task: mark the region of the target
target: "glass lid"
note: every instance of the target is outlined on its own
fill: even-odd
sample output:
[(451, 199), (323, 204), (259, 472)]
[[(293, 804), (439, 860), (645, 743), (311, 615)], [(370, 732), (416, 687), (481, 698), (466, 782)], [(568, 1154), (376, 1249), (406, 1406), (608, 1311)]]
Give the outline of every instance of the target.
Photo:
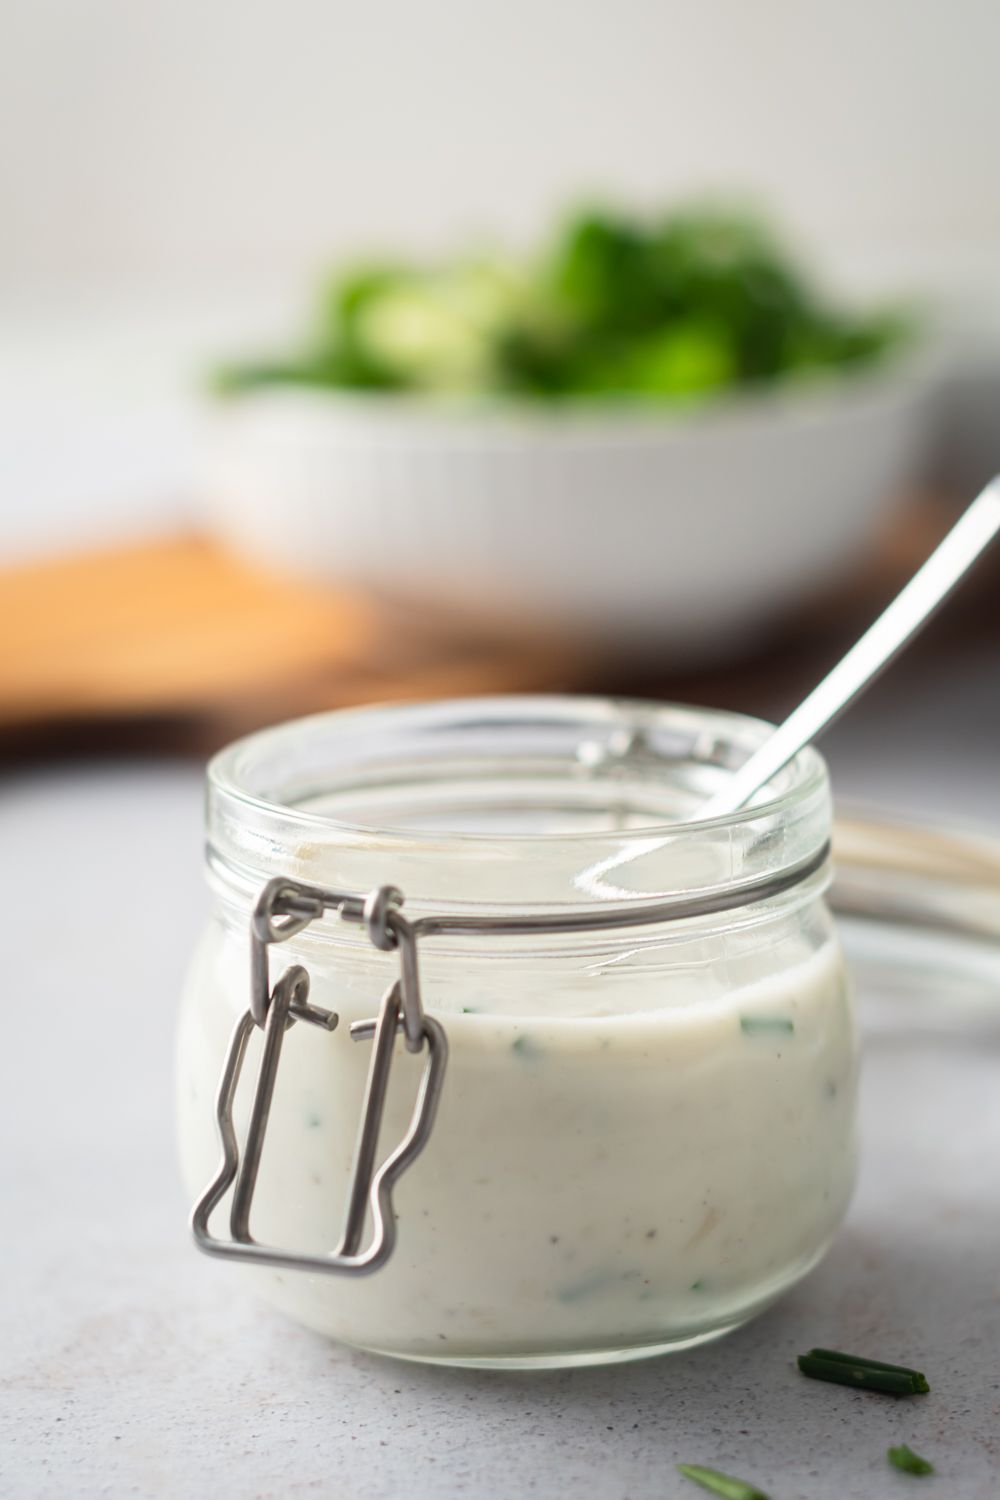
[(834, 823), (834, 880), (830, 894), (859, 992), (861, 1021), (866, 1034), (886, 1029), (953, 1030), (968, 1022), (975, 1034), (977, 1014), (994, 1027), (1000, 1048), (1000, 836), (959, 828), (888, 819), (865, 812), (843, 810)]

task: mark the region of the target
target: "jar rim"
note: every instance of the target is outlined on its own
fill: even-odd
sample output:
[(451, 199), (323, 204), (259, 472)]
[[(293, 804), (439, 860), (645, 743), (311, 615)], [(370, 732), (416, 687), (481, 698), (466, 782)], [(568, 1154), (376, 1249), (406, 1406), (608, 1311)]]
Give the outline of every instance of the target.
[[(717, 818), (660, 817), (616, 827), (531, 831), (430, 829), (348, 817), (308, 804), (321, 776), (331, 774), (325, 755), (341, 754), (340, 772), (369, 763), (362, 752), (351, 759), (351, 745), (377, 745), (381, 754), (403, 735), (427, 735), (430, 752), (420, 764), (433, 770), (435, 734), (469, 735), (481, 746), (500, 733), (544, 731), (560, 736), (585, 730), (597, 738), (578, 741), (600, 756), (618, 735), (623, 746), (597, 764), (593, 786), (614, 793), (617, 768), (639, 764), (654, 791), (669, 786), (667, 772), (682, 763), (714, 789), (773, 731), (765, 721), (734, 713), (638, 699), (559, 695), (498, 696), (339, 709), (280, 724), (239, 739), (218, 753), (208, 766), (208, 837), (210, 862), (249, 883), (277, 873), (318, 880), (302, 853), (321, 843), (327, 856), (336, 851), (336, 878), (359, 890), (388, 879), (405, 886), (408, 902), (470, 904), (461, 887), (444, 889), (428, 872), (432, 864), (502, 869), (505, 861), (529, 876), (522, 896), (505, 887), (478, 900), (533, 906), (585, 901), (638, 900), (691, 888), (663, 856), (663, 850), (710, 846), (725, 851), (726, 868), (711, 885), (745, 878), (749, 867), (781, 869), (816, 851), (828, 839), (831, 813), (826, 762), (812, 746), (800, 752), (749, 806)], [(538, 877), (539, 855), (560, 848), (570, 864), (642, 867), (639, 888), (612, 883), (607, 889), (552, 890)]]
[[(578, 713), (592, 713), (613, 709), (617, 715), (639, 714), (656, 720), (679, 714), (697, 716), (721, 731), (737, 729), (753, 739), (747, 753), (774, 731), (775, 725), (754, 716), (684, 704), (620, 697), (541, 694), (535, 695), (492, 695), (483, 697), (362, 705), (331, 710), (280, 722), (240, 737), (213, 755), (207, 765), (209, 789), (306, 827), (320, 827), (420, 843), (427, 841), (427, 831), (357, 822), (303, 809), (283, 800), (255, 793), (242, 778), (254, 753), (290, 744), (308, 730), (336, 724), (348, 728), (368, 720), (373, 730), (381, 720), (390, 729), (405, 719), (416, 721), (422, 709), (488, 717), (522, 717), (528, 712), (556, 715), (568, 706)], [(806, 746), (765, 788), (787, 775), (788, 787), (735, 811), (708, 819), (690, 818), (630, 827), (622, 836), (642, 839), (656, 833), (673, 833), (744, 824), (776, 809), (789, 807), (827, 781), (826, 762), (814, 746)], [(483, 842), (546, 843), (554, 837), (546, 832), (469, 832), (449, 829), (447, 838), (461, 844)], [(593, 837), (592, 831), (571, 830), (554, 835), (559, 839), (585, 841)]]

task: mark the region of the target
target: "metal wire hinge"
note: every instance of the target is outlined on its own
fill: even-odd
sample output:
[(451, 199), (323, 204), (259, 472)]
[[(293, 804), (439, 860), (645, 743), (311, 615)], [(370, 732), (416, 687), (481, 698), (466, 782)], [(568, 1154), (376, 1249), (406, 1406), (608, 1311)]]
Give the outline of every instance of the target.
[[(424, 1147), (431, 1132), (442, 1085), (448, 1050), (444, 1029), (422, 1009), (414, 929), (401, 914), (402, 894), (392, 886), (379, 887), (366, 898), (278, 878), (267, 883), (254, 909), (251, 933), (251, 999), (232, 1035), (217, 1093), (216, 1112), (223, 1153), (220, 1169), (193, 1209), (191, 1226), (197, 1245), (208, 1254), (271, 1266), (337, 1274), (369, 1274), (383, 1266), (393, 1251), (397, 1229), (391, 1200), (394, 1184)], [(299, 965), (290, 966), (270, 987), (268, 948), (304, 930), (312, 922), (332, 910), (344, 920), (365, 926), (375, 947), (399, 953), (400, 972), (383, 997), (377, 1017), (352, 1023), (351, 1038), (373, 1042), (340, 1242), (330, 1253), (308, 1254), (260, 1244), (251, 1237), (250, 1217), (285, 1030), (299, 1021), (333, 1032), (339, 1022), (336, 1014), (309, 1004), (309, 973)], [(379, 1167), (375, 1163), (397, 1031), (402, 1032), (408, 1051), (427, 1054), (408, 1130)], [(234, 1101), (253, 1028), (263, 1029), (263, 1046), (241, 1155), (233, 1121)], [(232, 1187), (229, 1240), (211, 1235), (208, 1220)], [(369, 1214), (372, 1228), (366, 1247), (362, 1243)]]

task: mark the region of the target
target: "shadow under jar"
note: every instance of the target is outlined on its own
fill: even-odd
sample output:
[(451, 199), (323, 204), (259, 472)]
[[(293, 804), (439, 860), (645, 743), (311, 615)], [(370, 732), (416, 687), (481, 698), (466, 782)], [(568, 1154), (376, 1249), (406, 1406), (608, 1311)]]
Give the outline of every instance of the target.
[[(263, 731), (228, 748), (209, 767), (208, 863), (215, 908), (189, 974), (178, 1058), (183, 1171), (193, 1193), (216, 1174), (220, 1142), (212, 1103), (232, 1030), (246, 1010), (251, 981), (248, 931), (257, 895), (274, 878), (361, 896), (388, 883), (402, 891), (404, 917), (416, 927), (422, 1004), (447, 1037), (447, 1063), (427, 1144), (397, 1182), (389, 1212), (397, 1243), (381, 1265), (366, 1277), (264, 1264), (249, 1271), (265, 1298), (304, 1324), (356, 1346), (413, 1359), (482, 1366), (561, 1366), (651, 1355), (717, 1337), (761, 1311), (817, 1263), (843, 1217), (854, 1179), (857, 1051), (851, 991), (825, 895), (832, 805), (824, 762), (807, 749), (742, 813), (698, 823), (695, 810), (770, 732), (761, 722), (729, 714), (619, 700), (506, 698), (337, 712)], [(295, 964), (309, 974), (309, 1005), (337, 1014), (336, 1030), (295, 1023), (285, 1027), (248, 1229), (258, 1242), (318, 1257), (339, 1246), (373, 1044), (350, 1026), (373, 1016), (400, 972), (400, 953), (374, 947), (370, 928), (327, 909), (271, 950), (271, 978)], [(405, 1139), (427, 1057), (395, 1039), (377, 1159)], [(247, 1063), (233, 1102), (235, 1141), (245, 1142), (262, 1029), (245, 1019)], [(444, 913), (480, 930), (421, 931), (421, 921)]]

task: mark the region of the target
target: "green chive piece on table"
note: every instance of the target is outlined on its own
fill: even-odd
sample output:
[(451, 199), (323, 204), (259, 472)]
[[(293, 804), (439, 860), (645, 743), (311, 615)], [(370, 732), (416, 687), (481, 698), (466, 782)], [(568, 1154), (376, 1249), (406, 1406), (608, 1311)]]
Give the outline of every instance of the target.
[(810, 1355), (823, 1359), (878, 1370), (894, 1372), (902, 1372), (910, 1375), (926, 1385), (926, 1378), (921, 1372), (893, 1363), (888, 1363), (822, 1348), (814, 1348), (809, 1351)]
[(799, 1356), (797, 1362), (800, 1372), (810, 1378), (841, 1384), (858, 1389), (866, 1389), (893, 1395), (928, 1394), (930, 1387), (923, 1373), (910, 1368), (825, 1349), (813, 1348), (808, 1354)]
[(905, 1443), (896, 1447), (890, 1447), (887, 1451), (887, 1456), (891, 1465), (900, 1470), (907, 1473), (920, 1476), (932, 1474), (934, 1470), (933, 1464), (915, 1453)]
[(768, 1496), (758, 1488), (740, 1479), (726, 1475), (717, 1470), (698, 1465), (677, 1464), (678, 1471), (706, 1490), (724, 1500), (769, 1500)]

